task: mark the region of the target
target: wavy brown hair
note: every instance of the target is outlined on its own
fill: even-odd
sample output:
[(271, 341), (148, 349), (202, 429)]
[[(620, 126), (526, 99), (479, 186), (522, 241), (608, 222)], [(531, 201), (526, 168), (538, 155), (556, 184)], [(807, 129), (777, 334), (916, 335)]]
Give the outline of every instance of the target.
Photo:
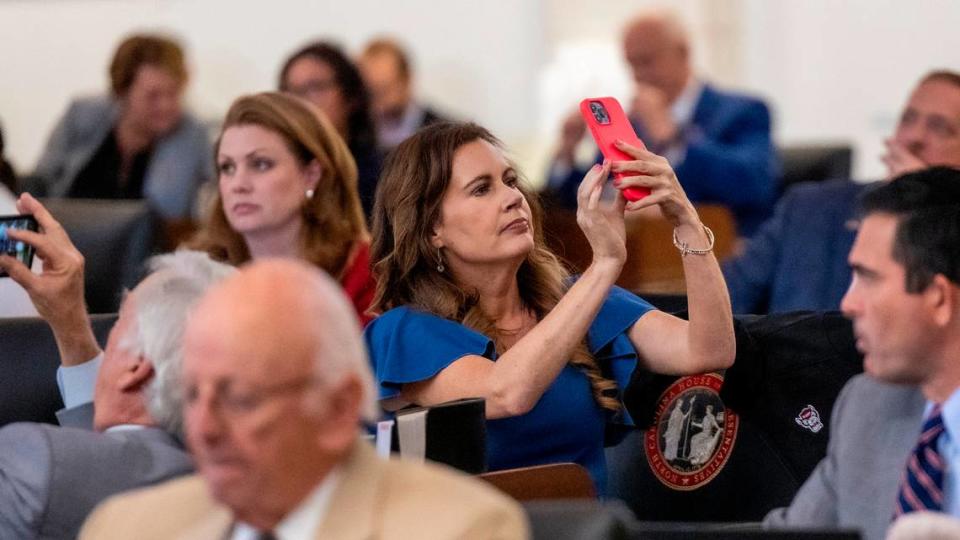
[[(315, 196), (304, 199), (301, 211), (303, 222), (300, 233), (301, 256), (339, 279), (356, 244), (367, 241), (368, 236), (357, 189), (357, 169), (353, 158), (343, 140), (332, 125), (316, 107), (302, 99), (278, 92), (267, 92), (241, 97), (231, 105), (216, 143), (214, 155), (218, 154), (223, 133), (232, 126), (255, 125), (279, 134), (302, 167), (317, 160), (323, 171)], [(239, 265), (252, 259), (242, 236), (230, 226), (223, 209), (219, 189), (206, 222), (189, 247), (208, 252), (213, 259)]]
[[(377, 282), (372, 311), (381, 312), (400, 306), (411, 306), (463, 324), (493, 339), (500, 353), (504, 350), (501, 330), (479, 307), (477, 291), (464, 289), (448, 274), (436, 271), (436, 251), (429, 239), (441, 216), (441, 202), (452, 177), (454, 155), (459, 148), (473, 141), (482, 140), (502, 149), (502, 143), (487, 130), (473, 123), (438, 123), (422, 129), (395, 148), (387, 159), (377, 190), (373, 213), (371, 258)], [(531, 207), (531, 224), (534, 234), (534, 246), (516, 275), (523, 305), (541, 320), (554, 308), (565, 292), (567, 272), (544, 242), (541, 224), (543, 212), (536, 195), (521, 182), (520, 189)], [(589, 379), (595, 400), (605, 409), (620, 410), (616, 384), (604, 376), (583, 340), (573, 352), (570, 363), (584, 371)]]

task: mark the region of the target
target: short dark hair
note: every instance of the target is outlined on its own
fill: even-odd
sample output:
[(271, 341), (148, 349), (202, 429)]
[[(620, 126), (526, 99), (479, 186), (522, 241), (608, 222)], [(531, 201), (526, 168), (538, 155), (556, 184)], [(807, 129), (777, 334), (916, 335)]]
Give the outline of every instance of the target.
[(926, 289), (936, 274), (941, 274), (954, 283), (960, 285), (960, 170), (948, 167), (938, 166), (900, 176), (866, 192), (860, 202), (862, 218), (877, 213), (891, 214), (898, 219), (892, 255), (893, 259), (905, 267), (905, 290), (910, 293), (919, 293)]
[(355, 152), (360, 148), (376, 146), (376, 132), (371, 113), (370, 97), (359, 70), (337, 45), (323, 41), (316, 41), (305, 46), (289, 57), (284, 63), (279, 75), (278, 87), (283, 92), (289, 91), (286, 84), (287, 74), (294, 63), (303, 58), (309, 58), (326, 65), (334, 72), (334, 79), (351, 108), (347, 120), (349, 133), (347, 143), (351, 151)]
[(165, 36), (145, 34), (135, 34), (124, 39), (118, 47), (111, 62), (109, 70), (111, 88), (115, 96), (121, 96), (130, 88), (140, 67), (150, 65), (162, 68), (169, 72), (178, 82), (185, 83), (188, 77), (183, 50), (177, 42)]
[(928, 73), (921, 79), (920, 84), (935, 81), (945, 82), (946, 83), (951, 84), (960, 88), (960, 73), (949, 70), (936, 70)]

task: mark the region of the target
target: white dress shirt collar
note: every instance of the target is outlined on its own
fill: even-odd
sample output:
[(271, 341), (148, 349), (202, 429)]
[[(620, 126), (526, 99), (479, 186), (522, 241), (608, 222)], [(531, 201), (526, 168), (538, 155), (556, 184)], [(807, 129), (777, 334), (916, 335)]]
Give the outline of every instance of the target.
[(689, 125), (692, 121), (696, 106), (699, 101), (704, 89), (704, 83), (695, 77), (691, 76), (683, 90), (670, 106), (671, 117), (678, 126), (684, 126)]
[[(306, 498), (277, 525), (273, 532), (277, 540), (307, 540), (313, 538), (320, 524), (326, 515), (332, 500), (333, 494), (340, 480), (340, 472), (339, 467), (335, 467), (326, 476), (318, 486), (314, 488)], [(233, 530), (229, 540), (256, 540), (261, 531), (245, 523), (238, 522)]]

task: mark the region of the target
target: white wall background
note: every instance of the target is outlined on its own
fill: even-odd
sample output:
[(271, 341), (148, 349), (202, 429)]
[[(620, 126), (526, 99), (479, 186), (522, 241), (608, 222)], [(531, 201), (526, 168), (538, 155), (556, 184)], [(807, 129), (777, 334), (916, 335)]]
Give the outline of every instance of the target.
[(185, 42), (193, 68), (188, 102), (202, 116), (215, 121), (239, 94), (275, 88), (278, 71), (284, 58), (308, 40), (319, 37), (337, 40), (351, 52), (358, 52), (366, 40), (379, 32), (401, 36), (414, 55), (424, 96), (462, 118), (481, 121), (510, 142), (527, 137), (535, 115), (535, 67), (542, 64), (543, 48), (541, 5), (536, 1), (487, 0), (482, 2), (414, 0), (392, 1), (365, 0), (329, 1), (287, 0), (252, 2), (228, 0), (0, 0), (0, 113), (12, 161), (22, 170), (31, 170), (54, 122), (62, 114), (71, 96), (107, 89), (106, 67), (118, 40), (131, 31), (149, 29), (171, 31)]
[(694, 35), (695, 60), (702, 73), (721, 84), (766, 96), (776, 114), (776, 135), (780, 143), (844, 139), (856, 144), (856, 174), (867, 179), (883, 172), (877, 158), (914, 81), (933, 66), (960, 70), (959, 2), (947, 0), (688, 0), (606, 0), (602, 2), (573, 0), (349, 0), (276, 0), (255, 3), (232, 0), (0, 0), (0, 112), (11, 160), (22, 171), (30, 171), (53, 124), (72, 96), (106, 89), (106, 65), (118, 40), (128, 32), (146, 29), (170, 30), (184, 40), (193, 66), (189, 103), (203, 117), (215, 121), (238, 94), (273, 88), (279, 65), (287, 54), (312, 37), (332, 38), (355, 53), (369, 37), (383, 32), (403, 37), (416, 59), (421, 93), (450, 113), (483, 122), (512, 146), (535, 181), (551, 149), (558, 120), (586, 94), (629, 95), (629, 82), (620, 59), (620, 27), (641, 6), (667, 3), (686, 17)]

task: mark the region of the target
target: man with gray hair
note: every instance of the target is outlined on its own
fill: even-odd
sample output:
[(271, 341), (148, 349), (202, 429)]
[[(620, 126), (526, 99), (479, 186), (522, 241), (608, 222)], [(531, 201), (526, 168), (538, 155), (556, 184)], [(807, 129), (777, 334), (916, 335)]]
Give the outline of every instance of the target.
[(377, 411), (370, 367), (353, 310), (334, 280), (315, 268), (299, 261), (274, 259), (253, 262), (207, 294), (190, 316), (184, 341), (185, 433), (200, 474), (113, 499), (93, 513), (81, 532), (81, 538), (111, 539), (222, 538), (335, 538), (520, 539), (528, 535), (520, 506), (488, 485), (439, 466), (383, 460), (359, 436), (361, 419), (374, 421)]
[[(661, 9), (651, 9), (639, 14), (627, 24), (622, 35), (623, 54), (635, 83), (632, 103), (624, 106), (639, 137), (651, 151), (668, 159), (688, 198), (695, 203), (721, 204), (730, 208), (735, 218), (739, 235), (749, 237), (768, 215), (776, 195), (779, 170), (779, 160), (772, 142), (770, 113), (765, 103), (756, 97), (720, 89), (698, 77), (693, 68), (691, 41), (685, 26), (675, 13)], [(587, 169), (576, 161), (576, 150), (587, 129), (577, 110), (563, 122), (560, 139), (546, 187), (563, 207), (576, 209), (577, 189)]]
[[(92, 336), (82, 299), (82, 259), (60, 226), (35, 198), (24, 196), (18, 204), (21, 211), (34, 214), (44, 232), (21, 235), (20, 239), (35, 246), (44, 263), (44, 273), (37, 275), (12, 258), (0, 257), (0, 266), (23, 285), (53, 329), (64, 366), (57, 375), (69, 409), (60, 415), (61, 422), (90, 427), (90, 411), (94, 430), (29, 423), (13, 423), (0, 429), (0, 538), (43, 539), (74, 538), (87, 514), (103, 499), (118, 492), (159, 482), (190, 472), (193, 464), (178, 440), (181, 424), (181, 393), (178, 388), (183, 327), (187, 311), (211, 285), (233, 271), (231, 267), (211, 261), (204, 253), (181, 252), (152, 259), (152, 273), (125, 297), (105, 352), (101, 352)], [(89, 395), (92, 386), (92, 407), (84, 407), (84, 396)], [(77, 379), (74, 369), (86, 372)], [(96, 380), (91, 384), (83, 379), (91, 376)]]

